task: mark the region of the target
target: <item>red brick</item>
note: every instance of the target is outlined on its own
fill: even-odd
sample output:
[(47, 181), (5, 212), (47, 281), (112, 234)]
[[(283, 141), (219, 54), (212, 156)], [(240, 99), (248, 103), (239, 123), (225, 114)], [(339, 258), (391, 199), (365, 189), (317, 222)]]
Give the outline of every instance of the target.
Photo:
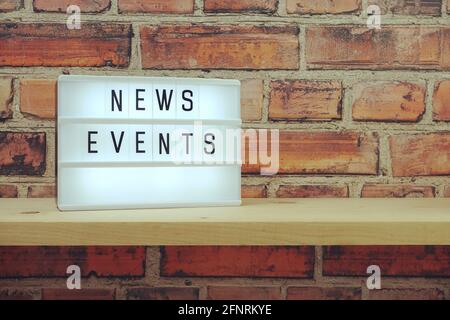
[(262, 117), (263, 99), (263, 81), (261, 80), (246, 79), (241, 81), (241, 117), (243, 121), (260, 121)]
[(162, 26), (143, 26), (140, 31), (141, 37), (142, 67), (146, 69), (275, 69), (299, 69), (299, 42), (298, 37), (299, 29), (295, 26), (260, 26), (238, 25), (166, 25)]
[(75, 289), (71, 290), (58, 288), (43, 288), (42, 291), (42, 300), (115, 300), (115, 289), (89, 289), (91, 288), (85, 289), (83, 288), (79, 290)]
[(194, 0), (119, 0), (118, 4), (119, 12), (122, 13), (151, 13), (174, 14), (188, 14), (194, 12)]
[(0, 121), (3, 120), (12, 118), (12, 111), (11, 106), (13, 98), (13, 83), (12, 78), (6, 77), (0, 77)]
[(81, 13), (96, 13), (105, 11), (109, 9), (111, 4), (109, 0), (54, 0), (33, 0), (33, 5), (34, 11), (39, 12), (60, 12), (67, 13), (67, 8), (71, 5), (76, 5), (80, 7)]
[(161, 253), (161, 275), (166, 276), (183, 277), (188, 276), (197, 277), (206, 276), (229, 277), (290, 277), (309, 278), (313, 276), (314, 260), (314, 247), (287, 247), (277, 246), (275, 247), (263, 246), (171, 246), (169, 247), (163, 247)]
[(392, 136), (389, 138), (391, 154), (393, 176), (423, 176), (446, 175), (450, 174), (450, 133), (432, 133), (430, 134), (419, 134), (415, 135), (407, 134)]
[(5, 12), (17, 10), (23, 7), (23, 0), (2, 0), (0, 3), (0, 12)]
[(277, 0), (205, 0), (204, 4), (204, 8), (205, 12), (212, 13), (241, 13), (245, 12), (264, 13), (272, 13), (276, 11), (277, 7)]
[(441, 40), (442, 38), (441, 56), (441, 60), (442, 60), (441, 64), (443, 68), (443, 69), (447, 70), (450, 69), (450, 28), (443, 28), (441, 31), (442, 35)]
[(390, 26), (386, 25), (380, 30), (370, 29), (360, 26), (316, 26), (308, 27), (306, 31), (306, 60), (308, 69), (371, 69), (375, 70), (392, 69), (449, 69), (450, 63), (450, 28), (443, 28), (423, 26)]
[(78, 265), (81, 270), (82, 276), (88, 276), (93, 273), (100, 277), (115, 276), (138, 277), (144, 276), (145, 268), (145, 259), (146, 255), (144, 247), (104, 247), (0, 247), (0, 277), (4, 278), (19, 277), (66, 277), (66, 270), (69, 265)]
[(334, 286), (332, 287), (289, 287), (287, 290), (287, 299), (290, 300), (361, 300), (361, 288), (345, 287)]
[(207, 289), (207, 299), (212, 300), (281, 300), (281, 287), (255, 287), (233, 286), (209, 286)]
[(45, 133), (30, 133), (8, 132), (0, 132), (0, 175), (43, 175), (46, 168), (45, 157), (46, 159), (46, 138)]
[(0, 288), (0, 300), (35, 300), (40, 299), (41, 295), (38, 289), (24, 288)]
[(53, 67), (66, 66), (81, 67), (118, 66), (123, 67), (128, 66), (131, 47), (131, 39), (132, 33), (131, 26), (126, 24), (105, 24), (99, 23), (95, 24), (83, 23), (82, 28), (73, 30), (68, 29), (65, 23), (60, 24), (52, 23), (2, 23), (0, 27), (0, 66), (22, 67), (31, 66), (49, 66)]
[(432, 186), (408, 185), (402, 184), (395, 185), (381, 184), (367, 184), (362, 187), (361, 197), (380, 198), (404, 198), (411, 197), (416, 198), (420, 197), (429, 198), (435, 196), (435, 188)]
[(269, 118), (273, 120), (300, 120), (304, 119), (311, 120), (324, 120), (341, 119), (342, 85), (340, 81), (320, 81), (298, 80), (271, 81), (271, 88), (269, 110)]
[(368, 5), (378, 5), (381, 10), (381, 14), (385, 14), (389, 13), (401, 15), (423, 15), (440, 16), (441, 12), (442, 0), (402, 0), (369, 0)]
[(361, 9), (361, 0), (317, 0), (313, 1), (307, 0), (287, 0), (286, 7), (287, 13), (310, 14), (331, 14), (348, 13), (359, 12)]
[(18, 194), (17, 186), (14, 185), (0, 184), (0, 198), (17, 198)]
[(241, 188), (241, 197), (244, 198), (267, 198), (267, 186), (265, 185), (242, 185)]
[(318, 185), (280, 185), (275, 195), (280, 198), (329, 198), (344, 197), (348, 197), (348, 186), (340, 186)]
[(128, 289), (127, 294), (127, 299), (132, 300), (199, 300), (199, 289), (191, 287), (157, 287), (153, 288), (141, 287), (139, 288), (134, 288)]
[(56, 80), (30, 79), (22, 79), (20, 83), (20, 108), (21, 112), (33, 116), (44, 119), (55, 119), (56, 111), (57, 88), (57, 84)]
[(353, 89), (353, 104), (352, 111), (354, 120), (381, 121), (406, 121), (417, 122), (425, 112), (425, 86), (421, 84), (416, 84), (404, 82), (389, 82), (384, 81), (380, 82), (363, 83), (356, 85)]
[(450, 121), (450, 80), (445, 80), (438, 82), (435, 88), (433, 98), (433, 119), (440, 121)]
[(55, 185), (30, 185), (28, 188), (27, 193), (27, 197), (30, 198), (52, 198), (56, 197), (56, 189)]
[(397, 288), (393, 289), (369, 290), (369, 300), (444, 300), (445, 296), (443, 290), (435, 288)]
[(381, 276), (414, 276), (427, 277), (450, 276), (450, 246), (331, 246), (323, 248), (323, 274), (327, 276), (367, 276), (367, 267), (371, 265), (378, 265), (381, 270)]
[[(280, 131), (279, 136), (279, 150), (280, 174), (377, 174), (378, 170), (378, 136), (374, 133), (362, 133), (346, 131), (340, 132), (315, 132), (293, 131)], [(242, 171), (244, 174), (255, 173), (260, 173), (261, 164), (249, 164), (249, 159), (247, 155), (243, 164)], [(243, 155), (249, 154), (249, 146), (248, 139), (242, 144), (244, 151)], [(251, 146), (256, 145), (252, 140)]]
[(450, 197), (450, 186), (446, 186), (444, 192), (444, 197)]

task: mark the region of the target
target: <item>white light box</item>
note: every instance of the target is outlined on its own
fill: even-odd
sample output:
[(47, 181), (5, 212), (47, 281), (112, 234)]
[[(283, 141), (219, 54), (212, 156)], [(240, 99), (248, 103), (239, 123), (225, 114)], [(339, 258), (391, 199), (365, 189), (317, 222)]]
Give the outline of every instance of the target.
[(63, 75), (58, 78), (57, 163), (58, 207), (63, 210), (127, 209), (141, 208), (237, 205), (241, 204), (240, 193), (241, 166), (240, 113), (240, 82), (235, 80), (172, 78), (88, 76)]

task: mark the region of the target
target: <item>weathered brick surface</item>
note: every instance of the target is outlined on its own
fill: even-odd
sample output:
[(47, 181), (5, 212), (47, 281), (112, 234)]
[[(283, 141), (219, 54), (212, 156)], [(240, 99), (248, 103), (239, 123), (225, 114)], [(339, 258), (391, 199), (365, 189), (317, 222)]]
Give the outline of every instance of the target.
[(438, 82), (435, 87), (433, 98), (433, 119), (441, 121), (450, 121), (450, 80), (444, 80)]
[(27, 190), (27, 197), (30, 198), (52, 198), (56, 197), (56, 186), (54, 185), (30, 185)]
[(22, 113), (44, 119), (54, 119), (56, 114), (57, 88), (57, 83), (55, 80), (33, 79), (22, 79), (20, 82), (20, 109)]
[(318, 185), (280, 185), (276, 192), (276, 196), (282, 198), (329, 198), (344, 197), (348, 197), (348, 186), (340, 186)]
[(367, 267), (371, 265), (379, 265), (382, 276), (418, 276), (422, 277), (433, 276), (450, 276), (450, 246), (331, 246), (323, 248), (323, 274), (329, 276), (366, 276)]
[(290, 300), (361, 300), (361, 288), (332, 286), (334, 287), (289, 287), (287, 290), (287, 299)]
[(42, 300), (115, 300), (115, 289), (101, 289), (97, 288), (93, 289), (89, 288), (83, 288), (80, 290), (71, 290), (59, 288), (43, 288), (42, 291)]
[(204, 6), (205, 12), (214, 13), (246, 12), (265, 13), (272, 13), (276, 11), (278, 0), (204, 0)]
[(370, 5), (379, 5), (382, 14), (387, 14), (389, 13), (397, 15), (423, 15), (440, 16), (442, 3), (442, 0), (419, 0), (415, 1), (407, 0), (369, 0), (368, 3)]
[(84, 23), (81, 29), (69, 30), (64, 23), (60, 24), (52, 23), (1, 23), (0, 28), (0, 66), (20, 67), (25, 66), (50, 66), (54, 67), (61, 66), (87, 67), (114, 66), (124, 67), (128, 65), (131, 46), (131, 26), (127, 24), (94, 24)]
[(7, 12), (17, 10), (22, 7), (23, 7), (23, 0), (2, 0), (0, 3), (0, 12)]
[(204, 25), (165, 25), (163, 26), (145, 26), (140, 29), (141, 38), (142, 66), (146, 69), (298, 69), (299, 51), (298, 30), (297, 26), (273, 26), (221, 25), (208, 26)]
[(431, 186), (409, 185), (403, 184), (394, 185), (384, 184), (367, 184), (363, 186), (361, 193), (361, 197), (380, 198), (399, 198), (414, 197), (412, 198), (422, 197), (427, 198), (435, 196), (435, 187)]
[(353, 88), (353, 105), (352, 107), (353, 119), (357, 120), (376, 121), (418, 121), (425, 112), (425, 85), (405, 82), (372, 82), (368, 83), (360, 83)]
[[(184, 246), (180, 247), (174, 246), (163, 247), (161, 253), (161, 275), (181, 277), (189, 276), (193, 277), (210, 276), (237, 277), (290, 277), (307, 278), (312, 277), (314, 265), (314, 247), (266, 247), (244, 246), (232, 247), (234, 246)], [(239, 261), (239, 263), (234, 263), (234, 261)]]
[(241, 117), (243, 121), (260, 121), (262, 117), (263, 99), (263, 81), (256, 79), (247, 79), (241, 81)]
[(120, 13), (151, 13), (174, 14), (192, 14), (194, 10), (194, 0), (118, 0), (118, 7)]
[(199, 289), (192, 287), (157, 287), (153, 288), (141, 287), (136, 288), (132, 288), (127, 290), (127, 299), (132, 300), (199, 300)]
[(10, 119), (12, 116), (12, 111), (11, 106), (13, 98), (13, 82), (12, 78), (8, 77), (0, 77), (0, 122), (6, 119)]
[(306, 28), (306, 61), (309, 69), (372, 69), (376, 70), (395, 69), (450, 69), (450, 44), (448, 40), (450, 36), (450, 28), (444, 28), (420, 26), (390, 26), (386, 25), (380, 30), (369, 29), (365, 27), (349, 26), (312, 26)]
[[(378, 138), (376, 134), (369, 133), (365, 134), (356, 132), (314, 132), (292, 131), (281, 131), (279, 135), (279, 150), (280, 174), (376, 174), (378, 170)], [(259, 173), (262, 166), (249, 164), (249, 159), (247, 156), (242, 169), (243, 173)], [(247, 140), (244, 148), (245, 154), (249, 154), (248, 149), (249, 144)]]
[(419, 134), (415, 135), (407, 134), (397, 135), (389, 137), (392, 162), (392, 170), (394, 176), (417, 176), (450, 175), (450, 133), (435, 133), (433, 134)]
[(446, 197), (450, 197), (450, 186), (446, 186), (444, 190), (444, 196)]
[[(244, 128), (280, 129), (280, 169), (275, 176), (262, 176), (261, 164), (243, 164), (242, 198), (291, 197), (450, 197), (450, 131), (447, 127), (450, 116), (450, 30), (444, 10), (450, 14), (450, 0), (284, 0), (113, 0), (2, 0), (0, 5), (3, 18), (0, 27), (0, 197), (55, 197), (56, 135), (56, 79), (61, 74), (80, 74), (220, 78), (241, 79), (241, 116)], [(131, 247), (0, 247), (0, 299), (80, 299), (221, 299), (265, 299), (272, 298), (303, 299), (441, 299), (450, 297), (449, 246), (333, 246), (322, 249), (300, 246), (205, 246), (190, 246), (157, 248)], [(80, 264), (84, 278), (81, 291), (65, 291), (66, 267), (71, 264)], [(366, 268), (372, 264), (381, 265), (383, 291), (365, 290)], [(379, 4), (383, 15), (381, 30), (370, 30), (365, 24), (367, 4)], [(81, 30), (70, 30), (66, 25), (66, 8), (70, 3), (81, 7)], [(3, 199), (6, 204), (18, 200)]]
[(18, 287), (20, 288), (0, 288), (0, 301), (9, 300), (36, 300), (41, 298), (40, 290), (39, 289), (29, 288), (24, 288)]
[(17, 186), (13, 185), (5, 184), (0, 184), (0, 198), (17, 198), (18, 194), (18, 191)]
[(27, 277), (66, 277), (67, 266), (76, 265), (80, 267), (82, 276), (87, 276), (93, 272), (100, 277), (114, 276), (139, 277), (144, 276), (145, 264), (145, 247), (0, 247), (0, 278)]
[(286, 4), (286, 8), (288, 13), (306, 14), (329, 14), (350, 13), (359, 12), (361, 9), (361, 0), (318, 0), (314, 1), (306, 0), (287, 0)]
[(244, 198), (266, 198), (267, 196), (267, 186), (263, 185), (242, 185), (241, 188), (241, 197)]
[(0, 132), (0, 175), (43, 175), (46, 168), (46, 138), (45, 133), (30, 133), (8, 132)]
[(329, 120), (341, 118), (342, 88), (340, 81), (321, 81), (299, 80), (277, 80), (270, 83), (271, 88), (269, 110), (269, 118), (273, 120)]
[(281, 287), (255, 287), (233, 286), (211, 286), (207, 288), (207, 298), (211, 300), (281, 300)]
[(370, 290), (369, 293), (369, 300), (445, 300), (445, 294), (442, 289), (428, 288), (400, 288), (398, 289), (392, 289)]
[(88, 0), (33, 0), (33, 5), (34, 11), (39, 12), (59, 12), (66, 13), (69, 6), (73, 5), (77, 5), (80, 9), (82, 13), (95, 13), (102, 12), (110, 8), (111, 0), (94, 0), (96, 1)]

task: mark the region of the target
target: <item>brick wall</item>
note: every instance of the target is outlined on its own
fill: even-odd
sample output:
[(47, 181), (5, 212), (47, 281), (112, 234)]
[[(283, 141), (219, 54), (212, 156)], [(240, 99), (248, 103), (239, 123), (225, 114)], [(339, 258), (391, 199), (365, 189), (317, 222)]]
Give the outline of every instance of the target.
[[(242, 117), (246, 128), (280, 128), (280, 174), (270, 177), (260, 176), (254, 167), (243, 166), (243, 197), (450, 197), (450, 0), (391, 1), (381, 0), (228, 0), (99, 0), (2, 0), (0, 4), (0, 197), (55, 197), (55, 130), (56, 78), (61, 74), (128, 75), (234, 78), (242, 80)], [(0, 247), (0, 299), (19, 298), (165, 299), (170, 298), (197, 299), (243, 298), (274, 299), (368, 299), (391, 298), (450, 299), (450, 248), (437, 246), (325, 247), (281, 247)], [(65, 291), (65, 266), (78, 263), (82, 269), (84, 291)], [(365, 271), (369, 264), (379, 264), (384, 275), (382, 291), (369, 291), (365, 286)], [(82, 30), (67, 30), (65, 8), (70, 4), (78, 4), (82, 11)], [(378, 4), (383, 13), (381, 30), (368, 30), (365, 9), (369, 4)]]

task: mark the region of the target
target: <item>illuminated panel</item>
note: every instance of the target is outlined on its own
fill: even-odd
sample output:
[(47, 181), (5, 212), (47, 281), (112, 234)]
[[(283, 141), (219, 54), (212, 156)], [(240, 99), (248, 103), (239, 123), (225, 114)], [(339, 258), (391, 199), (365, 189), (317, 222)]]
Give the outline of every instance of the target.
[(131, 77), (69, 76), (63, 75), (58, 81), (58, 207), (62, 210), (169, 207), (222, 205), (240, 205), (240, 125), (240, 82), (235, 80)]

